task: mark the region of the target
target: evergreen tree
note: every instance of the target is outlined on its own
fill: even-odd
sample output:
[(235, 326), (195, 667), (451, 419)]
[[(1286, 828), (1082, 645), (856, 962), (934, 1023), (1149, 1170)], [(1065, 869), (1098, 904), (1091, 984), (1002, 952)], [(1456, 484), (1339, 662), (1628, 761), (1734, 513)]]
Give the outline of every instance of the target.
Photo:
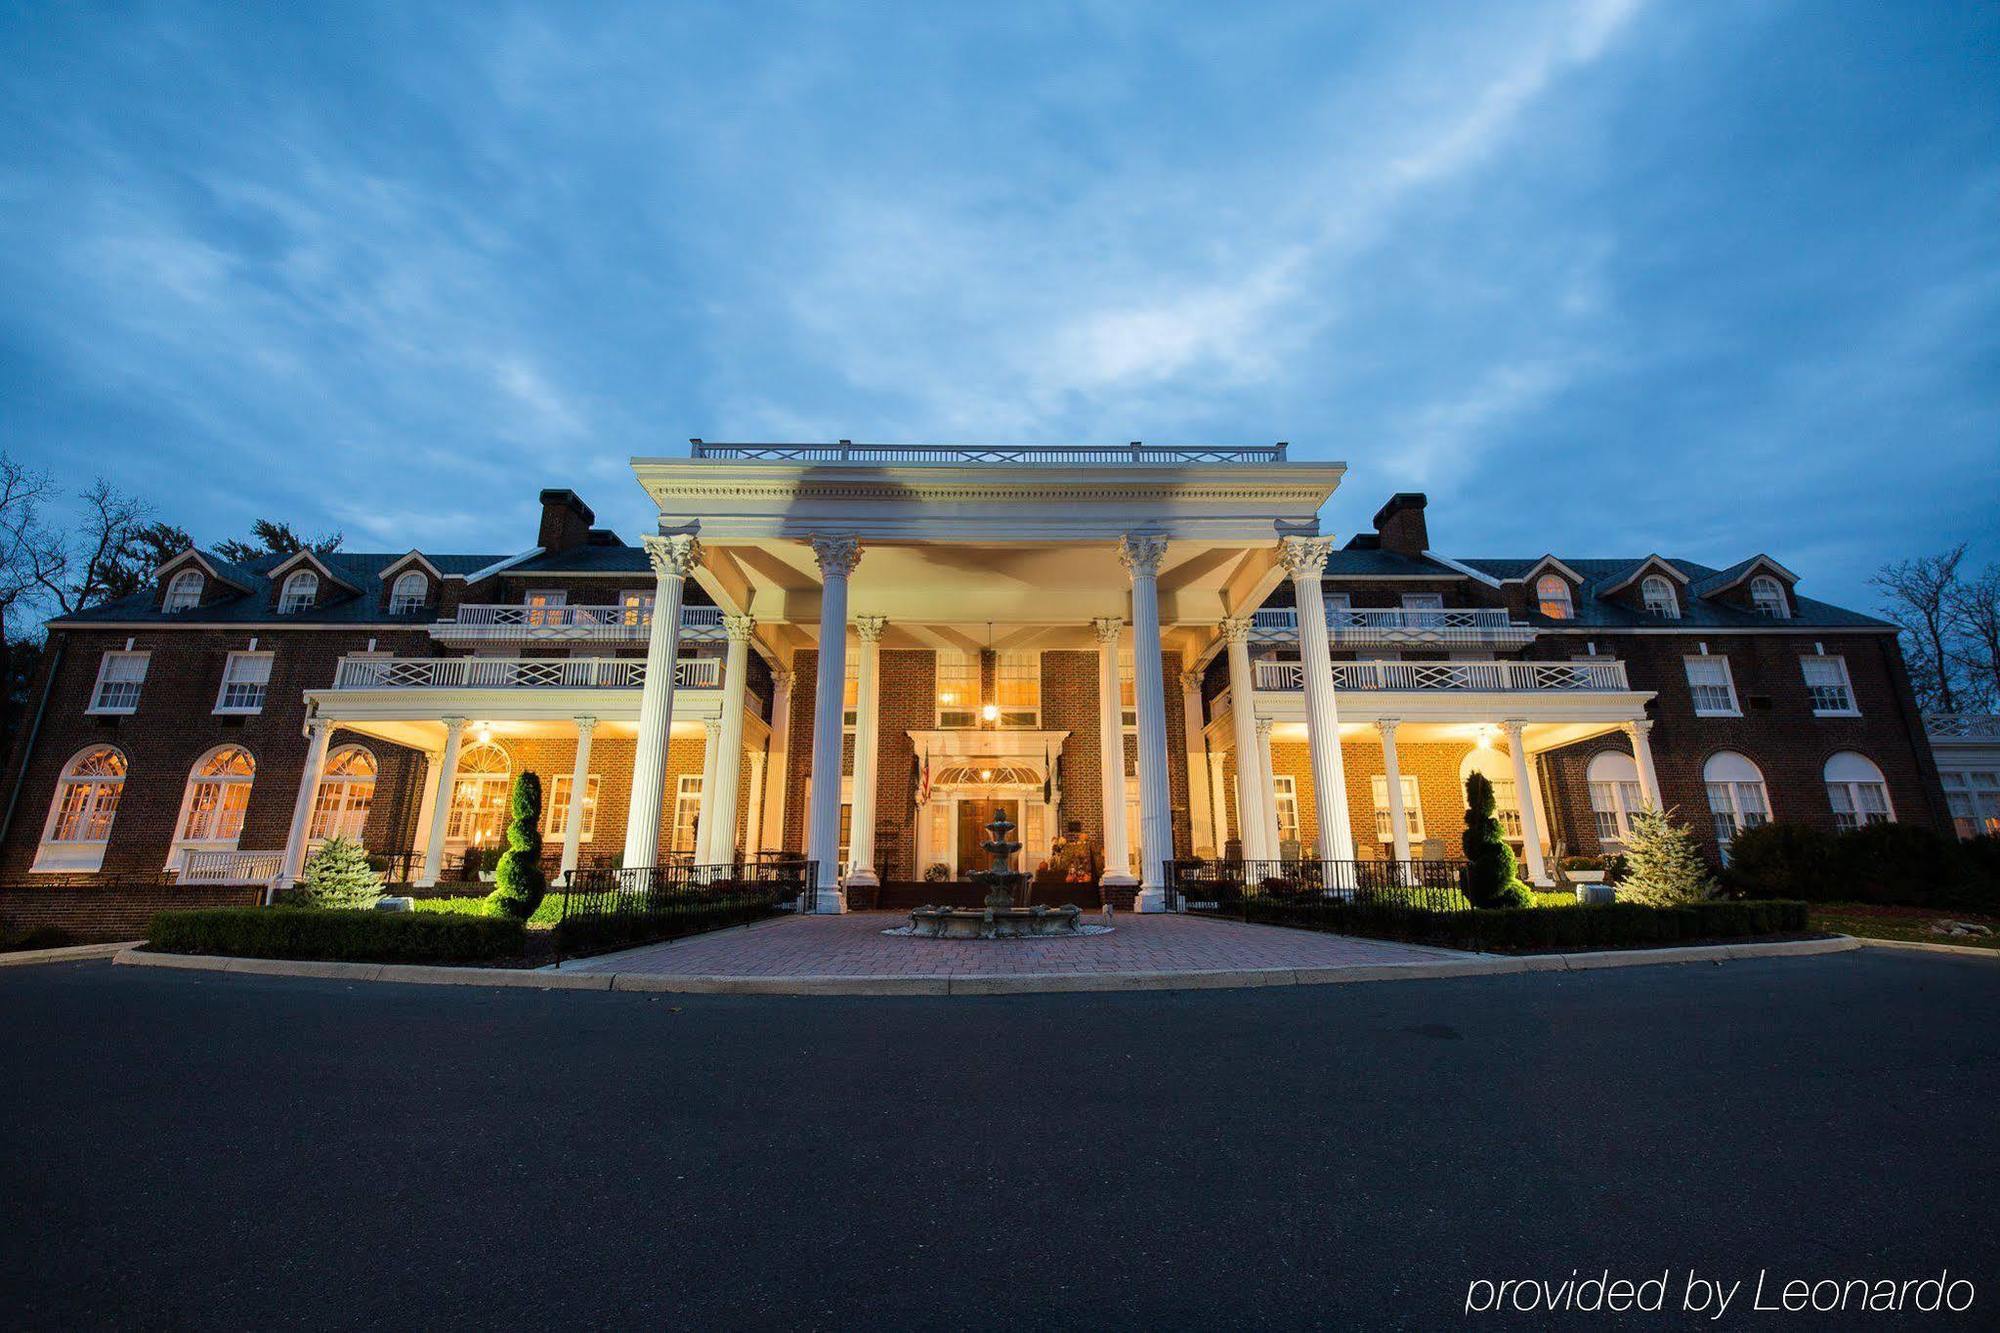
[(1626, 873), (1618, 888), (1620, 898), (1659, 907), (1702, 901), (1712, 895), (1714, 886), (1707, 864), (1687, 827), (1673, 823), (1669, 814), (1649, 807), (1633, 813), (1625, 846)]
[(308, 858), (300, 881), (291, 897), (302, 904), (326, 908), (368, 908), (382, 896), (380, 876), (370, 866), (367, 852), (358, 842), (338, 835), (325, 843)]
[(1466, 780), (1467, 809), (1465, 816), (1464, 851), (1468, 864), (1465, 880), (1465, 894), (1475, 908), (1527, 906), (1531, 903), (1526, 887), (1519, 882), (1516, 859), (1505, 839), (1497, 814), (1492, 784), (1484, 775), (1474, 772)]
[(510, 799), (510, 821), (506, 834), (508, 850), (499, 857), (495, 876), (496, 886), (486, 900), (493, 915), (505, 915), (524, 920), (533, 914), (543, 899), (547, 886), (540, 862), (542, 843), (540, 828), (542, 790), (538, 775), (525, 771), (515, 778)]

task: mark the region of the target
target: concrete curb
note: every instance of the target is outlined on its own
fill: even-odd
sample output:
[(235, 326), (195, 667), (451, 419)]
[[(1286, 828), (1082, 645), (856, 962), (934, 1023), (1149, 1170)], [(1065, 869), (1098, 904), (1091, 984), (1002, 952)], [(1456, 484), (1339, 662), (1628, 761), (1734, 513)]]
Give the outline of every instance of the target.
[(1589, 953), (1512, 956), (1478, 955), (1415, 962), (1338, 967), (1083, 974), (846, 976), (681, 976), (634, 973), (590, 973), (256, 959), (153, 953), (124, 947), (114, 963), (248, 974), (416, 984), (667, 993), (761, 995), (941, 996), (1183, 990), (1326, 985), (1603, 969), (1832, 954), (1858, 949), (1864, 941), (1840, 935), (1829, 939)]
[(2000, 960), (2000, 949), (1974, 946), (1886, 939), (1870, 937), (1857, 937), (1857, 942), (1861, 947), (1935, 953)]
[(0, 967), (27, 966), (42, 964), (112, 958), (122, 951), (138, 947), (141, 941), (130, 941), (0, 953)]

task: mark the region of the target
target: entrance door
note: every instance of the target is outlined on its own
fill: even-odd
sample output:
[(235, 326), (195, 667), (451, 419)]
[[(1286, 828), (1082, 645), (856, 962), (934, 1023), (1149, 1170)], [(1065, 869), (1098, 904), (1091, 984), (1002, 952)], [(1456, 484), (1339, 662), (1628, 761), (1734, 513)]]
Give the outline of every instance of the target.
[[(991, 857), (981, 846), (989, 837), (984, 826), (993, 820), (996, 810), (1004, 811), (1008, 820), (1018, 824), (1020, 819), (1020, 804), (1018, 800), (983, 798), (962, 798), (958, 803), (958, 832), (957, 837), (959, 876), (964, 879), (971, 871), (988, 869)], [(1017, 854), (1010, 868), (1019, 869)], [(1013, 840), (1020, 840), (1018, 827)]]

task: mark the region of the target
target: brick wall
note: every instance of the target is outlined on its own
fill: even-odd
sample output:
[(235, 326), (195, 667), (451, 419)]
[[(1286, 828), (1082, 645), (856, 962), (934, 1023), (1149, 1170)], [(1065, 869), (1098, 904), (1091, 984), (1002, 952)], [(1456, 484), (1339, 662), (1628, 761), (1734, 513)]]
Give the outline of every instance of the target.
[[(1460, 743), (1415, 743), (1399, 738), (1397, 750), (1400, 773), (1417, 778), (1426, 839), (1442, 843), (1451, 858), (1461, 855), (1464, 805), (1461, 767), (1472, 746)], [(1356, 740), (1341, 744), (1350, 820), (1358, 856), (1391, 855), (1390, 845), (1380, 842), (1376, 834), (1372, 779), (1386, 772), (1379, 742)], [(1318, 835), (1319, 815), (1317, 796), (1312, 783), (1309, 750), (1304, 742), (1273, 741), (1272, 758), (1274, 772), (1294, 777), (1300, 812), (1300, 841), (1306, 855), (1311, 855)]]
[(209, 886), (125, 888), (109, 885), (100, 887), (68, 888), (41, 887), (0, 888), (0, 932), (16, 936), (38, 928), (55, 927), (80, 944), (143, 939), (152, 916), (162, 911), (225, 906), (255, 906), (262, 900), (261, 887)]

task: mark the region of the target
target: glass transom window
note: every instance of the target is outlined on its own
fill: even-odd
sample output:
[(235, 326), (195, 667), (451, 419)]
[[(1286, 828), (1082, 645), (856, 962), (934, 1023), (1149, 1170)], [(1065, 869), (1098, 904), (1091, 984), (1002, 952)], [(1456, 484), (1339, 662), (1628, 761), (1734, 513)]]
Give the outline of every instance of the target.
[(1778, 619), (1789, 619), (1789, 610), (1782, 585), (1776, 578), (1766, 575), (1752, 579), (1750, 586), (1750, 592), (1753, 609), (1759, 614)]
[(1679, 618), (1678, 601), (1672, 584), (1665, 576), (1649, 575), (1641, 583), (1643, 605), (1648, 613), (1668, 618)]
[(311, 609), (317, 598), (319, 582), (318, 575), (310, 570), (302, 570), (289, 575), (283, 584), (277, 609), (279, 614), (295, 614)]
[(163, 598), (162, 609), (167, 612), (185, 611), (199, 606), (204, 587), (204, 577), (196, 570), (184, 570), (173, 576)]

